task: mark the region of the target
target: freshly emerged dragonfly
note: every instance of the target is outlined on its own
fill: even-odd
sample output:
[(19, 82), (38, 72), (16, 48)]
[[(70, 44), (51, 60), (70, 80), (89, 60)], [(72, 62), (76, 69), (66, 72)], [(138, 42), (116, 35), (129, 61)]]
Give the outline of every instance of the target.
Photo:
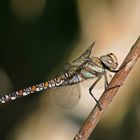
[(96, 102), (100, 110), (101, 110), (98, 100), (96, 99), (92, 93), (92, 91), (95, 86), (101, 78), (103, 75), (105, 79), (105, 88), (106, 90), (108, 86), (107, 71), (114, 72), (120, 71), (118, 70), (120, 69), (117, 70), (118, 65), (118, 61), (116, 56), (112, 53), (110, 53), (106, 55), (102, 55), (100, 58), (96, 57), (90, 57), (91, 53), (91, 51), (95, 43), (96, 42), (93, 42), (82, 55), (71, 63), (72, 64), (69, 63), (64, 66), (63, 70), (64, 71), (59, 74), (53, 79), (45, 82), (22, 89), (0, 97), (0, 103), (5, 103), (11, 100), (14, 100), (20, 97), (22, 97), (31, 94), (48, 89), (54, 89), (53, 91), (55, 96), (54, 97), (58, 105), (63, 108), (71, 108), (76, 105), (80, 98), (80, 85), (79, 83), (83, 81), (88, 79), (97, 78), (95, 82), (93, 83), (89, 89), (89, 92)]

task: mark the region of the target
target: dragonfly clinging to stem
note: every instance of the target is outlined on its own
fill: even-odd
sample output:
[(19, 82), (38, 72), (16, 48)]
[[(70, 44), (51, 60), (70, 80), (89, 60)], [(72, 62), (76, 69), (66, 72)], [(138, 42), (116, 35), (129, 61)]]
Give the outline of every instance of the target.
[[(114, 73), (119, 71), (121, 69), (117, 69), (118, 65), (118, 61), (116, 56), (112, 53), (107, 54), (100, 57), (91, 57), (91, 52), (95, 42), (93, 42), (85, 51), (84, 53), (70, 64), (71, 63), (68, 63), (64, 66), (64, 70), (53, 79), (50, 80), (45, 82), (22, 89), (0, 97), (0, 103), (5, 103), (11, 100), (14, 100), (20, 97), (21, 97), (41, 91), (48, 89), (52, 89), (52, 88), (56, 89), (56, 92), (54, 91), (56, 94), (55, 98), (58, 105), (65, 108), (64, 106), (67, 105), (64, 103), (68, 101), (65, 100), (69, 100), (73, 97), (73, 101), (71, 101), (71, 104), (69, 103), (70, 108), (74, 106), (79, 100), (80, 96), (80, 86), (76, 86), (81, 82), (88, 79), (97, 78), (95, 82), (93, 83), (89, 89), (90, 94), (96, 102), (100, 110), (101, 110), (101, 108), (99, 102), (94, 96), (92, 93), (92, 91), (95, 86), (101, 78), (103, 75), (105, 79), (105, 88), (106, 90), (108, 86), (107, 71), (114, 72)], [(59, 89), (59, 93), (58, 95), (58, 91), (57, 89)], [(70, 89), (68, 90), (65, 89)]]

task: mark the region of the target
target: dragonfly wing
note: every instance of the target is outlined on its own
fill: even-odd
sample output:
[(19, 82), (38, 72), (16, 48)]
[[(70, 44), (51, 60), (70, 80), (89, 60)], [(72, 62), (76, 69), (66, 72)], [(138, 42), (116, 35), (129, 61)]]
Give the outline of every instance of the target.
[(75, 63), (77, 65), (80, 63), (82, 63), (82, 61), (88, 59), (91, 54), (91, 51), (95, 43), (94, 41), (81, 56), (72, 62)]
[(62, 71), (62, 72), (66, 72), (71, 69), (72, 65), (69, 63), (67, 63), (63, 66)]
[(51, 93), (57, 105), (61, 107), (62, 108), (66, 109), (70, 109), (74, 107), (78, 102), (80, 98), (81, 94), (81, 89), (80, 84), (75, 84), (73, 85), (66, 86), (60, 87), (58, 87), (54, 89), (51, 90), (53, 90), (52, 92), (54, 93)]
[(56, 77), (63, 74), (64, 73), (68, 71), (72, 68), (72, 65), (69, 63), (67, 63), (62, 66), (60, 72), (59, 70), (57, 74)]

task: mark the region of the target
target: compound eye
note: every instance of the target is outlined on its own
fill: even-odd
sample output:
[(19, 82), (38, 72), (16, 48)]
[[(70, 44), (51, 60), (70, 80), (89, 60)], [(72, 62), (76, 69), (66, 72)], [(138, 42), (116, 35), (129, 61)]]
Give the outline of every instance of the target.
[(112, 64), (112, 60), (108, 60), (108, 63), (111, 64)]

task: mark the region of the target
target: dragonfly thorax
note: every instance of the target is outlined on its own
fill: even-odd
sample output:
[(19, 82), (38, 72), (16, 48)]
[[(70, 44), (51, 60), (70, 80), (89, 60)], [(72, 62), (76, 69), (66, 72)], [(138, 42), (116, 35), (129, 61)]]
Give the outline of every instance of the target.
[(93, 78), (99, 76), (97, 75), (102, 75), (103, 72), (104, 74), (104, 68), (102, 63), (98, 57), (94, 57), (90, 58), (91, 60), (85, 64), (83, 68), (81, 69), (81, 73), (84, 78), (87, 79)]

